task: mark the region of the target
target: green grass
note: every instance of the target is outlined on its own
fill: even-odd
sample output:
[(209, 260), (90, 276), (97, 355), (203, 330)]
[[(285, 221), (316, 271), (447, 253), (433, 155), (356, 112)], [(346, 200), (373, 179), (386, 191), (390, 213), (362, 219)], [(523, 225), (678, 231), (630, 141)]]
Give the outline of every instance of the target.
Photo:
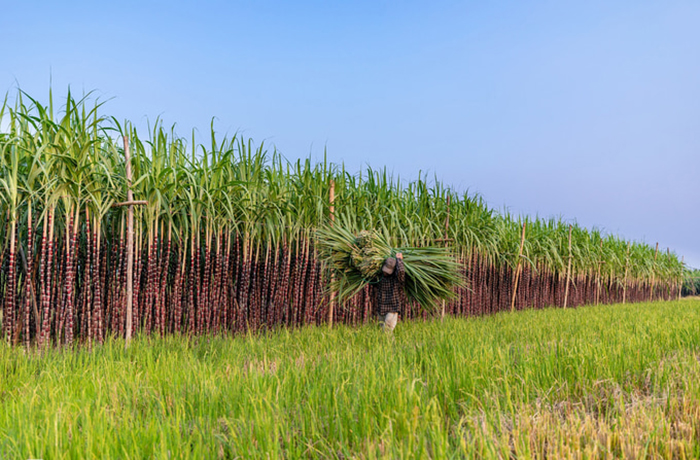
[(137, 339), (127, 351), (120, 340), (91, 350), (54, 350), (41, 357), (18, 348), (0, 347), (0, 458), (510, 458), (643, 458), (698, 458), (700, 451), (700, 300), (531, 311), (471, 319), (400, 323), (393, 337), (384, 335), (377, 327), (324, 329), (310, 328), (244, 337)]

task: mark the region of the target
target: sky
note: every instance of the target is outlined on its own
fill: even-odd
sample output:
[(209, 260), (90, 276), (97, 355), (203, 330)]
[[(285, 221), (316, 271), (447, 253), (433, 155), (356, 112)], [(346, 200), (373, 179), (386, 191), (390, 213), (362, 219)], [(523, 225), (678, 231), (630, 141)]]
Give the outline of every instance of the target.
[(700, 268), (699, 226), (700, 165), (700, 4), (697, 0), (537, 1), (280, 1), (34, 1), (3, 1), (0, 18), (0, 92), (16, 93), (18, 87), (43, 102), (52, 86), (54, 94), (90, 92), (105, 102), (104, 112), (144, 127), (159, 117), (185, 137), (194, 129), (206, 139), (212, 120), (218, 135), (238, 133), (275, 148), (290, 160), (327, 157), (355, 173), (368, 167), (385, 168), (406, 182), (428, 175), (461, 192), (481, 195), (492, 208), (518, 215), (560, 218), (625, 238), (669, 248), (691, 266)]

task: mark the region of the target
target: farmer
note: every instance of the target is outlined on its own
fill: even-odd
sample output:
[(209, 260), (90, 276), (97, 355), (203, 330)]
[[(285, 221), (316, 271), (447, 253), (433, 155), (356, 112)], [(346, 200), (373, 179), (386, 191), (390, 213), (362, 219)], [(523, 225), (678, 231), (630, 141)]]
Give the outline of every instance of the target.
[(377, 285), (377, 304), (379, 321), (383, 323), (383, 330), (386, 332), (392, 332), (396, 325), (398, 320), (398, 314), (402, 307), (403, 299), (403, 291), (405, 279), (405, 273), (402, 253), (397, 253), (395, 258), (391, 257), (387, 258), (382, 267), (382, 275)]

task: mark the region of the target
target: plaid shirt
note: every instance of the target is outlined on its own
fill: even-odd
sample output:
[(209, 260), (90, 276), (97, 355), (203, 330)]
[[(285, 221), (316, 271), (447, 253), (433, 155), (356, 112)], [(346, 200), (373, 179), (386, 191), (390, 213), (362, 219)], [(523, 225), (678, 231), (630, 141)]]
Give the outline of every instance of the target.
[(400, 312), (402, 310), (404, 297), (403, 290), (405, 279), (405, 271), (402, 259), (397, 259), (394, 273), (388, 276), (382, 275), (377, 285), (376, 291), (377, 311), (379, 315), (385, 315), (388, 313)]

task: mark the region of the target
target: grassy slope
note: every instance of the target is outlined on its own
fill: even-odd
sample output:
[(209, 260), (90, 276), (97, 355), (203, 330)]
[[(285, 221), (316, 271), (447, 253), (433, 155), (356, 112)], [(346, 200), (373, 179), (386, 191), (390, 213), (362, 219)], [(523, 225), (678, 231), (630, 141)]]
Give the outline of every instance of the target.
[(652, 456), (699, 457), (700, 449), (700, 300), (686, 300), (678, 302), (592, 307), (569, 310), (528, 311), (466, 320), (400, 323), (394, 337), (387, 337), (374, 327), (283, 331), (262, 337), (136, 340), (127, 352), (118, 340), (92, 351), (54, 352), (42, 358), (26, 355), (23, 350), (0, 347), (0, 458), (237, 458), (360, 457), (417, 458), (476, 457), (566, 457), (578, 451), (595, 458)]

